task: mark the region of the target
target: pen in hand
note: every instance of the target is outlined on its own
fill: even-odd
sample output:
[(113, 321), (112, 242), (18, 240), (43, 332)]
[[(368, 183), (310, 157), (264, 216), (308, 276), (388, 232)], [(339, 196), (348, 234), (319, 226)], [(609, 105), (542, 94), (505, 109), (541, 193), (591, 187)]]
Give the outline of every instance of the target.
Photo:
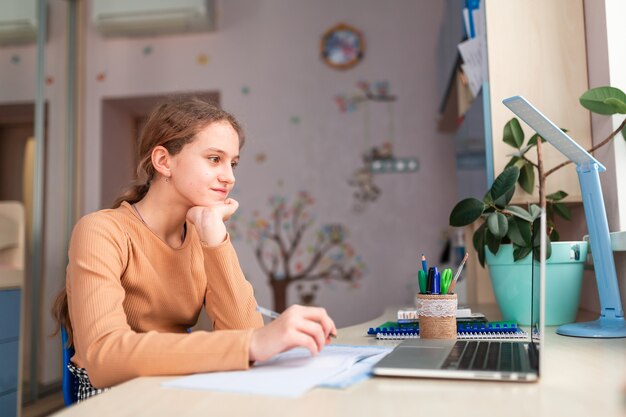
[[(255, 310), (264, 316), (269, 318), (274, 319), (278, 318), (280, 315), (279, 313), (264, 307), (258, 306), (257, 306)], [(334, 338), (338, 337), (334, 334), (332, 333), (328, 336), (332, 338)]]
[(263, 316), (274, 319), (279, 318), (280, 314), (272, 310), (260, 306), (256, 306), (256, 311), (263, 315)]

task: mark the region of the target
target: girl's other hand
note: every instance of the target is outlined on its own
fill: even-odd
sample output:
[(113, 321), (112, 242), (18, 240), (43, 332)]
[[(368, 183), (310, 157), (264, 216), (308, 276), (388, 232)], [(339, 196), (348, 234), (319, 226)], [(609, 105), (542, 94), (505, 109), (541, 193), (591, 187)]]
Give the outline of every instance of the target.
[(326, 344), (330, 343), (330, 335), (336, 335), (336, 327), (324, 308), (292, 305), (276, 319), (265, 326), (254, 330), (249, 350), (249, 360), (254, 361), (260, 361), (268, 359), (279, 353), (298, 347), (303, 347), (308, 349), (314, 357)]

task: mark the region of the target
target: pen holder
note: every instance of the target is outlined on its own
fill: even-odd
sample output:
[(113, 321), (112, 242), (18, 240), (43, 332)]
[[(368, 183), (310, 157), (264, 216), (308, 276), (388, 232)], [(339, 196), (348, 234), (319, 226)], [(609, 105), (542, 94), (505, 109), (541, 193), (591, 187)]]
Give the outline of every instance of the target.
[(419, 318), (420, 338), (427, 339), (456, 339), (457, 335), (456, 320), (456, 314), (458, 302), (456, 294), (417, 294), (416, 301)]

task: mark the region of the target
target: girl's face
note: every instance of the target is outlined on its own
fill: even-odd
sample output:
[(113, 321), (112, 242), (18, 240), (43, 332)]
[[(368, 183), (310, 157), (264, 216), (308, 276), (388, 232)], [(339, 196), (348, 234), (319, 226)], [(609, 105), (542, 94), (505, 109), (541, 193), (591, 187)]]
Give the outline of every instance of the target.
[(184, 146), (182, 150), (171, 158), (171, 177), (170, 181), (180, 196), (191, 206), (207, 206), (213, 203), (224, 201), (234, 186), (235, 180), (233, 171), (239, 160), (239, 137), (234, 128), (226, 121), (218, 121), (210, 124), (200, 131), (191, 142)]

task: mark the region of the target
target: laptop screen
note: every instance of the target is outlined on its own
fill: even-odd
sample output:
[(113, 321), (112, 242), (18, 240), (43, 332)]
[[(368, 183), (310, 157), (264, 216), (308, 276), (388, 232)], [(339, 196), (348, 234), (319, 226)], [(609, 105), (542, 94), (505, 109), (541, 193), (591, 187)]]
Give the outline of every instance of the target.
[[(545, 307), (544, 303), (545, 297), (545, 261), (547, 249), (546, 228), (546, 223), (545, 212), (542, 212), (538, 219), (535, 220), (532, 230), (532, 238), (534, 249), (532, 253), (531, 282), (531, 322), (531, 327), (530, 331), (531, 335), (531, 344), (529, 349), (533, 350), (536, 355), (536, 366), (539, 374), (540, 372), (540, 357), (539, 352), (544, 333)], [(530, 352), (532, 361), (533, 352)]]

